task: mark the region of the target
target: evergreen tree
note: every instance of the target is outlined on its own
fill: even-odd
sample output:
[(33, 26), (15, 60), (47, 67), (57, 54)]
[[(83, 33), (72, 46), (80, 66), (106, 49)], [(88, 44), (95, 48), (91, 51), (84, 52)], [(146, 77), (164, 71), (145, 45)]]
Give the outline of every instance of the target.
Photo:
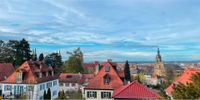
[(125, 78), (126, 81), (131, 81), (130, 73), (130, 69), (128, 61), (126, 61), (124, 70)]
[(44, 60), (44, 56), (42, 52), (39, 56), (39, 61), (43, 61)]
[(62, 58), (60, 53), (52, 53), (48, 55), (47, 55), (44, 60), (45, 61), (45, 65), (46, 64), (53, 67), (55, 69), (55, 73), (58, 73), (62, 71), (61, 65), (62, 66), (63, 65)]
[(44, 100), (48, 99), (47, 98), (47, 95), (46, 90), (44, 90), (43, 97)]
[(23, 62), (31, 59), (31, 53), (30, 55), (31, 50), (30, 52), (30, 47), (28, 41), (27, 41), (24, 39), (22, 39), (19, 43), (18, 47), (17, 45), (16, 59), (16, 63), (17, 65), (21, 65)]
[(19, 41), (14, 40), (10, 40), (7, 42), (8, 41), (4, 41), (0, 40), (0, 49), (1, 47), (0, 52), (0, 62), (12, 63), (15, 67), (16, 66), (15, 62), (16, 58), (16, 53), (17, 49), (16, 51), (18, 44), (19, 46)]
[(49, 87), (48, 89), (46, 97), (48, 97), (46, 99), (50, 100), (51, 98), (51, 91)]

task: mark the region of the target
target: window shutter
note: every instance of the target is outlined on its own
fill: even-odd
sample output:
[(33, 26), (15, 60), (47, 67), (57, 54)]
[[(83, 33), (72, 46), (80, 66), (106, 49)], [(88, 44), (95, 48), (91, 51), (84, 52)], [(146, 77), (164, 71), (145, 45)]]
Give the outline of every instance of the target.
[(89, 91), (87, 91), (87, 96), (89, 99)]

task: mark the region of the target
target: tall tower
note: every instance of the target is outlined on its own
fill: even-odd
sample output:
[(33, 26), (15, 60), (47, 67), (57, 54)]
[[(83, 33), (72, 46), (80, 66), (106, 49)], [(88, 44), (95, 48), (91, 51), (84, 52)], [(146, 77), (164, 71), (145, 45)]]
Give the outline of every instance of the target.
[(154, 77), (165, 77), (166, 75), (164, 65), (162, 61), (162, 58), (161, 57), (159, 48), (158, 47), (156, 58), (156, 62), (154, 68), (153, 78)]

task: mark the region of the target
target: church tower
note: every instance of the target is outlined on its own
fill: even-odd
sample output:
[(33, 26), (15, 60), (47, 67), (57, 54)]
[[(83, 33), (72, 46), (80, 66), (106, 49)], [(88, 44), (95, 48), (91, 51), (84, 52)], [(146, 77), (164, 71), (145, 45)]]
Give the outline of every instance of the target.
[(162, 58), (161, 57), (159, 48), (158, 47), (156, 58), (156, 62), (154, 68), (153, 78), (154, 77), (165, 77), (166, 75), (164, 65), (162, 61)]

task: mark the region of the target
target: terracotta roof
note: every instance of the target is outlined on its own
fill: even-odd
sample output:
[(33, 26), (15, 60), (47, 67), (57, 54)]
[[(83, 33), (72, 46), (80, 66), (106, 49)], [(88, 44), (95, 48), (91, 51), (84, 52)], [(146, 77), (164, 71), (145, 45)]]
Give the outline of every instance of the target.
[(196, 68), (186, 68), (182, 74), (180, 74), (182, 75), (178, 77), (170, 86), (165, 89), (165, 92), (169, 93), (167, 94), (171, 94), (171, 93), (173, 90), (174, 85), (180, 83), (185, 84), (193, 81), (190, 80), (190, 79), (192, 75), (197, 73), (200, 71)]
[[(94, 78), (94, 80), (93, 78), (85, 88), (86, 89), (114, 89), (119, 87), (123, 85), (123, 83), (119, 76), (118, 75), (116, 71), (113, 67), (111, 63), (110, 62), (106, 62), (98, 73)], [(107, 73), (109, 76), (109, 82), (108, 84), (104, 84), (104, 77)], [(106, 72), (105, 69), (106, 71), (106, 67), (109, 67), (109, 71)]]
[[(49, 67), (42, 62), (38, 61), (27, 61), (25, 62), (10, 75), (6, 80), (2, 81), (2, 83), (9, 83), (14, 84), (16, 83), (17, 75), (18, 72), (23, 72), (23, 79), (21, 83), (28, 84), (26, 83), (32, 84), (44, 82), (55, 79), (59, 78), (58, 77), (58, 75), (48, 75), (46, 78), (46, 72), (50, 72), (54, 70), (50, 67)], [(42, 78), (39, 78), (39, 73), (42, 73)]]
[(92, 63), (84, 63), (83, 65), (84, 69), (88, 70), (95, 71), (95, 67), (100, 63), (98, 62), (94, 62)]
[(83, 84), (85, 82), (90, 80), (94, 78), (94, 74), (86, 74), (76, 73), (78, 74), (72, 73), (61, 73), (59, 77), (59, 82), (66, 83), (76, 83)]
[(0, 63), (0, 81), (3, 81), (4, 80), (13, 73), (15, 69), (14, 68), (12, 64), (10, 63)]
[(136, 81), (133, 82), (124, 86), (122, 86), (114, 90), (113, 97), (114, 98), (119, 98), (130, 99), (134, 99), (132, 98), (137, 99), (157, 99), (161, 97), (155, 92), (144, 86)]
[(61, 73), (59, 77), (59, 82), (64, 83), (77, 83), (82, 84), (84, 81), (83, 77), (82, 79), (82, 74), (78, 73), (79, 74), (69, 73)]

